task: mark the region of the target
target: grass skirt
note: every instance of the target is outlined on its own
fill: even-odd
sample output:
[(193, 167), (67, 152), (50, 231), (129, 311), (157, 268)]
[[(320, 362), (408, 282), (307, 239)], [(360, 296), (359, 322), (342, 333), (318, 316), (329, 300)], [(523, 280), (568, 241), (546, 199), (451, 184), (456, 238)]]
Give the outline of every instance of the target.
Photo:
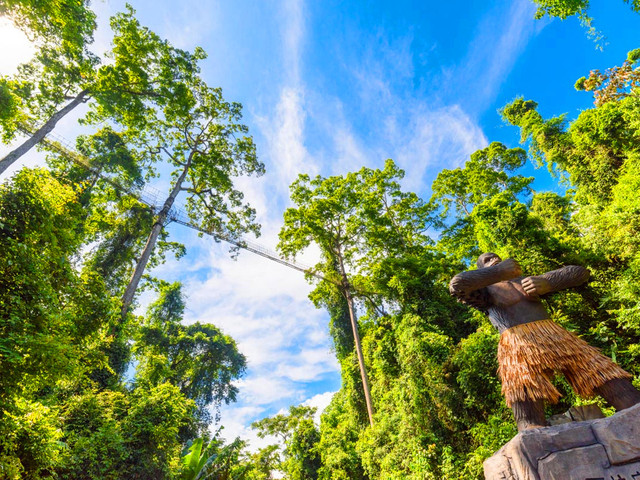
[(596, 394), (594, 390), (610, 380), (618, 378), (632, 378), (630, 374), (582, 340), (550, 320), (540, 320), (509, 328), (501, 334), (498, 350), (499, 375), (502, 382), (502, 392), (510, 408), (515, 401), (534, 400), (543, 400), (550, 403), (557, 403), (561, 395), (551, 382), (554, 373), (562, 373), (577, 394), (588, 399)]

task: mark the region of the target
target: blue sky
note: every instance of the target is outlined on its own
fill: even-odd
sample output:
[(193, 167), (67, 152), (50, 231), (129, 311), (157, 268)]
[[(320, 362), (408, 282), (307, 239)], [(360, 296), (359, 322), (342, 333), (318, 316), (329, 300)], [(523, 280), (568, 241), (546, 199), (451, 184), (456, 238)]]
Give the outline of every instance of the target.
[[(519, 133), (500, 119), (497, 110), (518, 95), (537, 100), (544, 116), (566, 113), (570, 119), (592, 104), (591, 95), (573, 90), (574, 81), (596, 67), (601, 69), (621, 63), (630, 49), (640, 47), (640, 15), (633, 14), (622, 0), (593, 0), (591, 13), (609, 43), (599, 52), (576, 19), (533, 21), (535, 7), (527, 0), (498, 1), (454, 0), (447, 2), (412, 1), (282, 0), (191, 1), (176, 2), (131, 0), (142, 22), (183, 49), (202, 46), (210, 56), (203, 63), (203, 74), (210, 85), (222, 87), (227, 100), (240, 101), (268, 174), (259, 179), (243, 179), (238, 182), (257, 211), (264, 230), (259, 242), (274, 249), (284, 208), (288, 205), (288, 186), (299, 173), (334, 175), (367, 166), (380, 168), (386, 158), (392, 158), (408, 172), (403, 185), (426, 198), (432, 181), (441, 169), (461, 166), (472, 152), (496, 140), (516, 147)], [(223, 408), (222, 421), (227, 436), (241, 435), (261, 445), (247, 426), (253, 421), (300, 402), (324, 406), (340, 384), (338, 366), (331, 352), (326, 313), (314, 309), (306, 297), (311, 288), (297, 272), (244, 252), (236, 262), (228, 258), (227, 247), (171, 224), (171, 236), (187, 245), (188, 255), (178, 262), (171, 260), (155, 272), (168, 280), (183, 280), (188, 299), (187, 322), (212, 321), (235, 338), (250, 364), (247, 374), (239, 383), (239, 402)], [(110, 35), (106, 18), (125, 7), (122, 1), (92, 2), (101, 22), (95, 44), (96, 52), (108, 49)], [(18, 39), (0, 24), (3, 43), (15, 46), (0, 59), (3, 74), (26, 52)], [(537, 189), (550, 188), (547, 173), (528, 166), (524, 173), (535, 176)], [(72, 140), (78, 131), (74, 119), (65, 119), (57, 131)], [(31, 153), (26, 164), (42, 164), (42, 154)], [(309, 264), (314, 258), (313, 250), (301, 259)], [(166, 189), (166, 180), (153, 186)]]

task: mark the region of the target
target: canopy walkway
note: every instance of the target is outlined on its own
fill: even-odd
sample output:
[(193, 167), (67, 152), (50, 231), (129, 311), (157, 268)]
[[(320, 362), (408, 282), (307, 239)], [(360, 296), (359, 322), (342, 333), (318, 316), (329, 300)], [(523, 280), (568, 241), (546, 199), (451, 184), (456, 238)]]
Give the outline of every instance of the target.
[[(125, 186), (91, 166), (90, 160), (77, 151), (68, 140), (50, 131), (42, 141), (50, 148), (90, 171), (120, 191), (133, 197), (151, 209), (154, 214), (160, 213), (163, 194), (159, 190), (146, 186), (138, 189)], [(243, 249), (288, 267), (312, 276), (318, 279), (327, 281), (339, 287), (344, 288), (339, 282), (328, 279), (313, 271), (311, 267), (282, 258), (276, 253), (260, 245), (241, 238), (227, 237), (218, 233), (207, 230), (193, 222), (184, 210), (172, 206), (167, 217), (171, 221), (211, 236), (217, 241), (224, 241), (238, 248)], [(351, 296), (351, 287), (343, 291), (349, 307), (349, 312), (363, 385), (370, 424), (374, 425), (372, 403), (364, 359), (361, 347), (352, 295)], [(27, 127), (20, 128), (27, 134), (32, 134)]]
[[(118, 190), (131, 196), (148, 207), (154, 214), (161, 210), (164, 197), (162, 192), (152, 187), (146, 185), (141, 188), (131, 188), (123, 185), (91, 166), (90, 160), (77, 151), (68, 140), (57, 134), (50, 132), (43, 141), (48, 147), (90, 171)], [(234, 238), (210, 231), (194, 223), (183, 209), (173, 206), (169, 212), (168, 217), (171, 221), (212, 237), (217, 241), (223, 241), (239, 248), (261, 256), (275, 262), (322, 280), (338, 285), (339, 283), (328, 279), (314, 271), (312, 267), (301, 263), (283, 258), (275, 252), (261, 245), (242, 238)], [(30, 136), (30, 129), (23, 125), (19, 129)]]

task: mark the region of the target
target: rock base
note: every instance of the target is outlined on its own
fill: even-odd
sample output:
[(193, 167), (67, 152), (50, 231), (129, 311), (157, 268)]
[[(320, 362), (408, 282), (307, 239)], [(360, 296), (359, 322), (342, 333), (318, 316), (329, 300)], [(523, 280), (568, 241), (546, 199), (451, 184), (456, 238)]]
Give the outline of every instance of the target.
[(640, 480), (640, 404), (607, 418), (563, 424), (544, 428), (532, 429), (521, 432), (505, 445), (494, 455), (484, 462), (485, 480)]

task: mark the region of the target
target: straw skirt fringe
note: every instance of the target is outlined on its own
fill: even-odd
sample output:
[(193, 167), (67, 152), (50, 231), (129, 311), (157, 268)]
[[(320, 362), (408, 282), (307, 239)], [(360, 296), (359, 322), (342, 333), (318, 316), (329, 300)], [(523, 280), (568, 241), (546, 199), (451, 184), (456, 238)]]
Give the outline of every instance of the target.
[(561, 395), (551, 382), (554, 373), (562, 373), (578, 395), (587, 398), (596, 395), (594, 390), (610, 380), (618, 378), (632, 378), (630, 374), (602, 354), (596, 349), (552, 321), (547, 319), (519, 325), (509, 328), (501, 334), (498, 350), (499, 375), (502, 382), (502, 392), (510, 408), (515, 401), (534, 400), (543, 400), (550, 403), (556, 403)]

